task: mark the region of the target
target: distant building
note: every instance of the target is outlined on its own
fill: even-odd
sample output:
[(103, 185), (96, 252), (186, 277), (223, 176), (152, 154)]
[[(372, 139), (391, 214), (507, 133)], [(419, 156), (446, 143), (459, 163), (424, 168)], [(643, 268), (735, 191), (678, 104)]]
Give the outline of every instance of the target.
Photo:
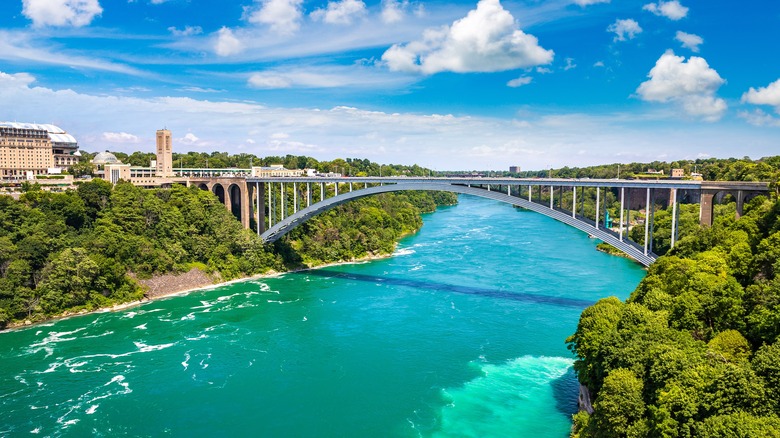
[(127, 181), (131, 181), (130, 164), (114, 163), (104, 165), (104, 178), (113, 184), (115, 184), (121, 179)]
[(166, 129), (156, 131), (156, 152), (157, 156), (156, 165), (156, 177), (170, 177), (174, 176), (172, 165), (172, 136), (170, 131)]
[(676, 168), (671, 170), (671, 178), (682, 178), (685, 176), (684, 171), (685, 170), (680, 168)]
[(251, 177), (292, 177), (303, 176), (306, 172), (300, 169), (285, 169), (283, 165), (279, 164), (275, 164), (270, 166), (264, 167), (251, 167)]
[(509, 168), (509, 172), (512, 173), (520, 173), (521, 171), (521, 167), (519, 166), (510, 166)]
[(78, 161), (80, 155), (76, 139), (57, 126), (46, 124), (18, 123), (13, 122), (0, 122), (0, 179), (17, 179), (32, 178), (36, 175), (44, 175), (54, 168), (67, 169)]
[(663, 175), (664, 173), (664, 171), (663, 170), (647, 169), (647, 174)]

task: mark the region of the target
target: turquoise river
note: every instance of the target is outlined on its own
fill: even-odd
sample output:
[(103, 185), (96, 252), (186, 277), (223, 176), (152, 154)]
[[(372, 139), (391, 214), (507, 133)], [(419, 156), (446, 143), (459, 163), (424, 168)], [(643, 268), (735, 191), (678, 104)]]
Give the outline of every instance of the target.
[(567, 437), (578, 391), (564, 339), (574, 331), (583, 308), (609, 294), (625, 299), (643, 277), (645, 270), (631, 261), (598, 252), (589, 236), (538, 214), (491, 201), (461, 195), (459, 204), (425, 216), (422, 231), (403, 240), (392, 258), (240, 282), (155, 301), (122, 311), (97, 313), (0, 333), (0, 436), (238, 436), (297, 437)]

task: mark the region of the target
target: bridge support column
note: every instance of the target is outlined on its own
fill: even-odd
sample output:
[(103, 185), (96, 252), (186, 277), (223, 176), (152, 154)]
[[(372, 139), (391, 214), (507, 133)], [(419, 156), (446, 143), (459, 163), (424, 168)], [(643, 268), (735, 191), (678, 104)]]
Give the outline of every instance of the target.
[(745, 194), (743, 190), (738, 190), (736, 193), (736, 220), (740, 219), (743, 214), (743, 210), (744, 204)]
[(549, 206), (551, 210), (554, 209), (554, 204), (553, 200), (554, 196), (554, 187), (552, 186), (550, 186), (550, 204)]
[(625, 188), (621, 186), (621, 203), (620, 218), (619, 235), (619, 239), (622, 243), (623, 239), (624, 219), (624, 202)]
[(293, 214), (297, 213), (298, 202), (298, 198), (297, 183), (293, 182), (293, 193), (294, 197), (293, 202)]
[(275, 218), (274, 204), (273, 189), (273, 183), (269, 182), (268, 191), (268, 198), (269, 220), (269, 228), (273, 227), (273, 222)]
[(507, 185), (507, 196), (511, 196), (511, 195), (510, 191), (511, 187), (510, 185)]
[(673, 203), (672, 218), (671, 241), (670, 247), (673, 249), (677, 238), (677, 189), (672, 187), (672, 205)]
[(320, 183), (320, 202), (324, 201), (325, 199), (325, 183)]
[(311, 183), (307, 183), (307, 208), (311, 206), (312, 202), (312, 198)]
[(529, 183), (528, 188), (528, 201), (531, 202), (532, 202), (532, 187)]
[(334, 190), (335, 196), (338, 196), (339, 194), (339, 190), (338, 192), (339, 187), (339, 183), (337, 182), (335, 182), (334, 186)]
[(646, 204), (645, 223), (644, 246), (644, 254), (647, 255), (648, 253), (648, 241), (649, 229), (650, 207), (651, 209), (650, 200), (650, 188), (646, 188)]
[(712, 226), (713, 220), (714, 197), (716, 193), (708, 191), (702, 190), (700, 197), (700, 224), (703, 226)]
[(280, 209), (281, 215), (281, 220), (285, 220), (286, 206), (286, 198), (285, 194), (284, 183), (280, 183), (281, 210)]
[(653, 251), (654, 229), (654, 223), (655, 201), (656, 197), (655, 189), (651, 189), (651, 200), (652, 206), (650, 212), (650, 224), (649, 247), (649, 252), (652, 253)]
[(595, 219), (595, 228), (598, 229), (600, 210), (600, 187), (596, 187), (596, 198)]
[(353, 187), (352, 182), (349, 182), (349, 192), (352, 192), (353, 191)]
[(252, 200), (250, 194), (250, 189), (248, 185), (245, 180), (239, 187), (240, 191), (241, 215), (241, 220), (242, 224), (245, 229), (250, 229), (250, 219), (252, 215), (251, 210)]
[(573, 195), (572, 204), (572, 218), (576, 218), (576, 207), (577, 195), (576, 186), (572, 186)]
[(265, 231), (265, 191), (265, 185), (263, 182), (262, 184), (258, 182), (255, 189), (256, 199), (256, 227), (258, 236)]

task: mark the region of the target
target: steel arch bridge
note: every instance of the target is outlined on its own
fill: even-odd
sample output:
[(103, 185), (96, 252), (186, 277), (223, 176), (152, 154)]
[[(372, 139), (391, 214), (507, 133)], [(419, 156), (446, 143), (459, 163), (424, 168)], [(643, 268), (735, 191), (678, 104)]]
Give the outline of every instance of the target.
[[(647, 238), (652, 231), (657, 194), (661, 194), (673, 208), (671, 238), (672, 248), (677, 240), (678, 203), (682, 196), (693, 197), (701, 201), (700, 219), (712, 221), (712, 215), (703, 210), (712, 208), (712, 190), (737, 194), (737, 216), (741, 214), (743, 203), (747, 195), (767, 191), (766, 183), (720, 183), (717, 187), (708, 189), (702, 181), (659, 180), (647, 181), (625, 180), (485, 178), (392, 178), (370, 177), (333, 178), (313, 177), (279, 177), (275, 178), (246, 178), (247, 185), (256, 194), (254, 210), (258, 234), (266, 243), (274, 242), (299, 225), (321, 213), (353, 200), (382, 193), (405, 191), (440, 191), (471, 195), (503, 202), (539, 213), (566, 224), (608, 243), (645, 266), (652, 264), (658, 256), (652, 252), (652, 239)], [(644, 224), (644, 245), (639, 245), (628, 238), (624, 213), (631, 205), (631, 194), (643, 198), (641, 204), (649, 214)], [(620, 218), (617, 232), (606, 227), (599, 213), (602, 193), (615, 188), (620, 190)], [(595, 213), (593, 218), (584, 216), (584, 201), (579, 215), (576, 211), (578, 207), (577, 189), (596, 188)], [(563, 209), (561, 200), (565, 189), (571, 193), (571, 210)], [(286, 198), (285, 185), (293, 185), (292, 214), (288, 215), (290, 204)], [(320, 188), (318, 201), (314, 203), (312, 187)], [(542, 203), (542, 193), (545, 189), (549, 196), (549, 205)], [(556, 188), (559, 193), (559, 205), (555, 207)], [(305, 208), (298, 205), (303, 202), (305, 192)], [(538, 200), (533, 200), (534, 192), (538, 193)], [(268, 229), (264, 229), (268, 212)], [(630, 197), (626, 206), (626, 193)], [(333, 190), (325, 190), (332, 185)]]

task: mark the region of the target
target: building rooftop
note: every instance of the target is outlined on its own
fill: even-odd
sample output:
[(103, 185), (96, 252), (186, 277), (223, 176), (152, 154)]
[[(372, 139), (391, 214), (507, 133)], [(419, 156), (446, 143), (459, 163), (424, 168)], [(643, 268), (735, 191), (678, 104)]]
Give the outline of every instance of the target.
[(113, 154), (107, 151), (105, 152), (101, 152), (96, 154), (92, 161), (92, 163), (96, 165), (115, 164), (121, 164), (121, 161)]
[(68, 134), (62, 129), (54, 125), (48, 124), (22, 123), (14, 122), (0, 122), (0, 127), (31, 130), (46, 131), (49, 135), (50, 138), (53, 143), (66, 143), (77, 144), (76, 140), (72, 135)]

